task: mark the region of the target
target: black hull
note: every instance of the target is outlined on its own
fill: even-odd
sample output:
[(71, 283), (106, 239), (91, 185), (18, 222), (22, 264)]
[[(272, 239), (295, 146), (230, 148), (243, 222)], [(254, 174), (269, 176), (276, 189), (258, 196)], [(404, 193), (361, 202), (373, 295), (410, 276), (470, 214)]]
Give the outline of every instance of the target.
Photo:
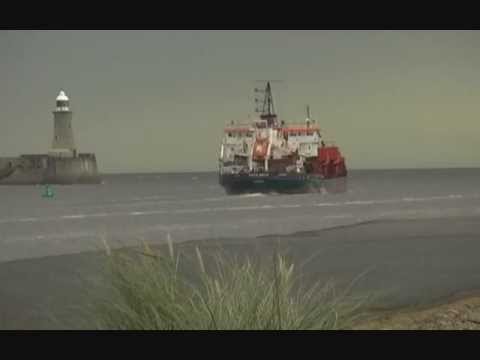
[(249, 174), (219, 174), (219, 183), (224, 187), (225, 191), (229, 194), (260, 193), (285, 193), (289, 194), (300, 193), (318, 192), (322, 191), (324, 180), (320, 175), (292, 174), (287, 175)]

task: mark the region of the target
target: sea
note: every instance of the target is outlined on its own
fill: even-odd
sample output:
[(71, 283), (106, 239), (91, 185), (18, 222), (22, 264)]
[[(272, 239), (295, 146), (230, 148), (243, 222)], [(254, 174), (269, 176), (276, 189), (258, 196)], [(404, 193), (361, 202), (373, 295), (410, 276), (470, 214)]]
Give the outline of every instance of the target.
[(54, 198), (43, 198), (44, 186), (0, 186), (0, 262), (22, 259), (81, 252), (104, 248), (137, 245), (144, 243), (164, 243), (168, 237), (176, 242), (201, 239), (252, 238), (268, 235), (282, 235), (330, 228), (378, 220), (434, 218), (480, 215), (480, 169), (404, 169), (398, 170), (351, 170), (346, 178), (328, 180), (323, 191), (316, 193), (285, 195), (256, 193), (240, 195), (227, 195), (218, 182), (218, 175), (214, 172), (182, 173), (123, 174), (104, 175), (101, 185), (73, 185), (53, 186)]
[(301, 275), (315, 281), (333, 281), (341, 289), (354, 289), (355, 294), (379, 295), (370, 306), (381, 309), (403, 308), (413, 306), (424, 306), (480, 291), (480, 169), (412, 169), (408, 170), (350, 170), (347, 178), (328, 180), (321, 192), (295, 195), (263, 194), (227, 195), (218, 182), (216, 172), (136, 174), (107, 174), (100, 185), (52, 186), (54, 197), (43, 197), (44, 186), (0, 186), (0, 329), (63, 329), (92, 328), (92, 324), (84, 324), (82, 314), (78, 309), (91, 302), (90, 294), (103, 294), (103, 288), (96, 280), (101, 277), (106, 249), (143, 245), (147, 243), (160, 248), (170, 239), (187, 250), (214, 241), (232, 254), (242, 252), (269, 261), (276, 243), (281, 245)]

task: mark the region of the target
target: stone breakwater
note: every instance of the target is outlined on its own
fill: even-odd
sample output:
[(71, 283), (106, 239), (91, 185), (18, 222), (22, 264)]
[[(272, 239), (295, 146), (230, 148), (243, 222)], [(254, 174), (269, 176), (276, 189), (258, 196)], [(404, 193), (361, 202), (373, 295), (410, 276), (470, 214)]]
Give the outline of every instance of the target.
[(95, 154), (79, 154), (74, 157), (54, 157), (44, 154), (25, 155), (15, 158), (0, 158), (0, 185), (20, 185), (51, 184), (97, 184), (101, 182), (98, 170), (96, 158)]

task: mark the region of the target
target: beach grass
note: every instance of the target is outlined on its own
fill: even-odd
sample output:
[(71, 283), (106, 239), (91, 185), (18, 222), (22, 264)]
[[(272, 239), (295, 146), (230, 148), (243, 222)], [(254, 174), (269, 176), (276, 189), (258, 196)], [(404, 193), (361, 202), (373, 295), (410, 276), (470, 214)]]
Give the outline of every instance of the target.
[(349, 329), (361, 312), (362, 300), (351, 297), (346, 293), (338, 293), (331, 283), (305, 285), (295, 270), (295, 265), (276, 252), (267, 264), (255, 263), (247, 257), (242, 260), (229, 258), (220, 253), (210, 254), (207, 260), (196, 247), (187, 270), (179, 268), (185, 257), (175, 251), (173, 244), (169, 241), (166, 253), (155, 252), (146, 245), (134, 251), (108, 251), (106, 285), (110, 288), (109, 297), (92, 303), (91, 311), (98, 329), (129, 330), (320, 330)]

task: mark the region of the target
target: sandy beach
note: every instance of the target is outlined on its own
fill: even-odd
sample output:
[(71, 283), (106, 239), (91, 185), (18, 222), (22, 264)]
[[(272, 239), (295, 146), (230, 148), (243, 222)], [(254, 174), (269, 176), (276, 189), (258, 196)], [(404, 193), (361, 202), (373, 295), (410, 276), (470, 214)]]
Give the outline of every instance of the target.
[(436, 305), (424, 306), (418, 309), (410, 309), (412, 308), (386, 311), (379, 313), (373, 315), (373, 319), (357, 323), (354, 327), (355, 330), (480, 330), (480, 296), (478, 291), (471, 293), (457, 294), (457, 295)]

